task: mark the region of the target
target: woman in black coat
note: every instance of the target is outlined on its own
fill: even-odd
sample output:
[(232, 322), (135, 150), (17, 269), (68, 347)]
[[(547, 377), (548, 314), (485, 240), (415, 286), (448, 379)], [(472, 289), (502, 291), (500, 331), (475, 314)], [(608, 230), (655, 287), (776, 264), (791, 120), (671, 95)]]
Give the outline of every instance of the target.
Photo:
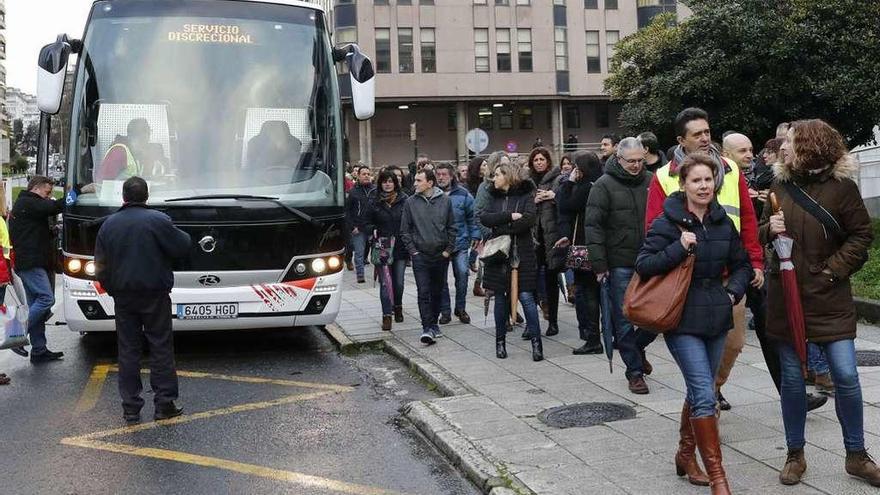
[(533, 361), (543, 360), (543, 352), (535, 294), (537, 289), (537, 269), (534, 244), (532, 238), (532, 229), (536, 221), (535, 184), (529, 180), (521, 180), (519, 168), (507, 162), (495, 168), (493, 183), (487, 187), (491, 199), (480, 215), (482, 225), (491, 229), (490, 239), (505, 235), (511, 235), (511, 257), (502, 261), (484, 262), (483, 288), (495, 292), (494, 314), (496, 333), (496, 355), (500, 360), (507, 357), (505, 340), (510, 312), (511, 273), (510, 258), (518, 259), (518, 299), (525, 313), (527, 331), (532, 343)]
[[(585, 232), (585, 210), (592, 185), (591, 177), (595, 176), (597, 171), (601, 171), (601, 164), (597, 155), (591, 151), (585, 151), (575, 154), (575, 167), (568, 179), (560, 183), (556, 197), (559, 211), (558, 226), (561, 237), (559, 244), (586, 245)], [(574, 271), (575, 295), (575, 307), (580, 337), (585, 342), (583, 346), (573, 350), (573, 354), (599, 354), (603, 352), (599, 327), (600, 313), (599, 296), (600, 286), (593, 271)]]
[(391, 331), (392, 309), (395, 322), (403, 322), (402, 303), (402, 297), (404, 289), (404, 277), (408, 254), (399, 236), (404, 203), (408, 196), (403, 192), (398, 178), (391, 166), (381, 171), (378, 177), (378, 188), (377, 193), (370, 203), (368, 222), (368, 229), (374, 242), (388, 242), (387, 239), (393, 239), (394, 245), (392, 252), (393, 263), (387, 265), (390, 270), (393, 302), (389, 296), (384, 277), (379, 276), (380, 286), (380, 298), (383, 314), (382, 330)]
[[(671, 194), (664, 203), (664, 213), (653, 222), (637, 258), (635, 270), (643, 280), (667, 273), (682, 264), (691, 252), (695, 256), (693, 273), (681, 319), (676, 329), (665, 335), (666, 344), (684, 376), (687, 390), (686, 399), (690, 407), (690, 421), (712, 488), (713, 495), (730, 493), (722, 464), (716, 413), (715, 376), (719, 366), (727, 333), (733, 326), (732, 307), (743, 297), (751, 277), (749, 261), (738, 232), (724, 210), (715, 200), (715, 162), (705, 153), (693, 153), (682, 163), (679, 174), (683, 191)], [(683, 475), (684, 467), (694, 461), (694, 453), (679, 451), (676, 457), (677, 472)], [(723, 283), (725, 272), (728, 276), (727, 285)]]

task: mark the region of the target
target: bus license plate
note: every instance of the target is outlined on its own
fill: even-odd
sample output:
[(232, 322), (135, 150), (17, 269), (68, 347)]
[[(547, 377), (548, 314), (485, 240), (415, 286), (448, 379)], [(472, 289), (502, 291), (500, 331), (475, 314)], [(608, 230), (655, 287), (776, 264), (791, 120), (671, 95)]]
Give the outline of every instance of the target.
[(177, 318), (182, 320), (187, 319), (233, 319), (238, 317), (238, 303), (209, 303), (205, 304), (177, 304)]

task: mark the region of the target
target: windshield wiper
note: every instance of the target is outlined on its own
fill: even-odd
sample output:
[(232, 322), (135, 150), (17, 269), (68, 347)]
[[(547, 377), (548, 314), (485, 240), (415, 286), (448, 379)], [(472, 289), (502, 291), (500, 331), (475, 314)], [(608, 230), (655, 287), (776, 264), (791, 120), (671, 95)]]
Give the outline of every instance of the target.
[(218, 194), (214, 195), (203, 195), (174, 198), (164, 200), (166, 203), (171, 202), (193, 201), (204, 200), (229, 199), (240, 201), (263, 201), (270, 202), (282, 208), (319, 229), (324, 227), (324, 223), (316, 219), (310, 215), (299, 209), (286, 204), (281, 201), (276, 197), (253, 195), (227, 194)]

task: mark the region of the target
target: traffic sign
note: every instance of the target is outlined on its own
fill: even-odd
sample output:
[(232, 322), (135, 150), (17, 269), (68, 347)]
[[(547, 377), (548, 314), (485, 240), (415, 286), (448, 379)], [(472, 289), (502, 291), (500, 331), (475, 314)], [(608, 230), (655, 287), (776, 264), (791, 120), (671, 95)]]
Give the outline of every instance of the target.
[(506, 144), (505, 148), (508, 153), (516, 153), (518, 149), (518, 144), (517, 142), (513, 140), (509, 140)]
[(480, 153), (488, 147), (489, 139), (488, 134), (483, 130), (479, 128), (469, 130), (466, 136), (466, 145), (469, 150), (475, 153)]

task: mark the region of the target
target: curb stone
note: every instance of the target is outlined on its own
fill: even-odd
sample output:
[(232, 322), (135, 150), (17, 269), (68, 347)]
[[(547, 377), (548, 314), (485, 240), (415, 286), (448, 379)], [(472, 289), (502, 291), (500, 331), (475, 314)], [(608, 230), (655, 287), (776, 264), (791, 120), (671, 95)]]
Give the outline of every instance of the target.
[(515, 495), (532, 494), (533, 492), (512, 476), (508, 476), (485, 454), (448, 422), (431, 406), (430, 402), (413, 402), (405, 406), (403, 413), (440, 451), (444, 453), (452, 464), (457, 467), (484, 493), (492, 495)]
[(324, 326), (323, 328), (325, 332), (337, 345), (343, 354), (347, 354), (357, 350), (359, 346), (347, 336), (341, 328), (335, 323), (331, 323)]
[(391, 338), (384, 341), (385, 351), (408, 365), (416, 373), (433, 386), (445, 397), (469, 394), (474, 394), (472, 390), (438, 366), (418, 354), (406, 344), (396, 338)]

